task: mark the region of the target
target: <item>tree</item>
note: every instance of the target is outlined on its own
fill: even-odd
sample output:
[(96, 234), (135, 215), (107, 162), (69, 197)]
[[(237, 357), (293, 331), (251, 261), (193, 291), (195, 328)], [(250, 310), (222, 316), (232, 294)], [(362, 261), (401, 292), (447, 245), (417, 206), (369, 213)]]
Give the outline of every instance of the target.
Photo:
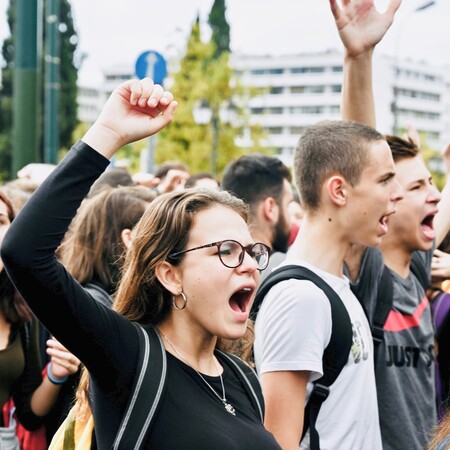
[[(2, 69), (2, 84), (0, 87), (0, 180), (10, 178), (11, 165), (12, 133), (12, 86), (13, 74), (12, 70), (14, 54), (13, 51), (13, 44), (12, 35), (4, 40), (2, 47), (2, 56), (5, 63)], [(7, 21), (11, 31), (13, 20), (13, 0), (12, 0), (7, 11)]]
[(78, 124), (77, 111), (77, 97), (78, 91), (77, 87), (78, 69), (75, 62), (75, 55), (78, 41), (78, 37), (74, 27), (71, 6), (68, 0), (61, 0), (60, 11), (60, 56), (61, 60), (60, 73), (59, 118), (59, 142), (61, 147), (70, 148), (73, 142), (72, 134)]
[[(77, 69), (74, 58), (77, 46), (77, 35), (73, 25), (73, 21), (70, 3), (66, 0), (60, 0), (60, 24), (59, 28), (60, 38), (60, 81), (61, 89), (59, 97), (59, 112), (58, 116), (59, 140), (61, 147), (69, 147), (72, 142), (72, 134), (78, 123), (77, 116)], [(7, 12), (7, 18), (11, 36), (5, 39), (2, 46), (2, 55), (5, 63), (2, 72), (2, 84), (0, 91), (0, 181), (12, 178), (16, 175), (11, 173), (12, 133), (12, 109), (13, 87), (14, 53), (14, 42), (13, 29), (15, 5), (15, 1), (11, 0)], [(44, 101), (44, 84), (40, 88), (42, 93), (40, 97), (42, 102)], [(41, 161), (43, 153), (43, 142), (40, 149)]]
[(225, 0), (215, 0), (212, 7), (208, 18), (208, 22), (212, 31), (211, 41), (215, 44), (216, 48), (214, 53), (214, 57), (218, 57), (225, 52), (230, 53), (230, 27), (226, 18), (226, 9)]
[(196, 102), (200, 97), (200, 93), (203, 89), (201, 85), (205, 83), (203, 76), (202, 63), (210, 56), (211, 48), (201, 42), (200, 35), (200, 22), (198, 16), (193, 25), (187, 45), (185, 56), (181, 59), (179, 71), (173, 75), (174, 82), (170, 89), (179, 103), (176, 113), (176, 119), (158, 134), (156, 146), (156, 162), (160, 163), (166, 160), (178, 160), (188, 164), (191, 170), (207, 170), (209, 161), (207, 157), (209, 149), (206, 141), (205, 130), (195, 123), (192, 111)]
[[(228, 65), (228, 58), (224, 57), (216, 60), (213, 58), (215, 47), (212, 43), (204, 43), (201, 39), (199, 16), (197, 17), (193, 25), (184, 57), (180, 61), (179, 70), (173, 75), (174, 81), (171, 91), (180, 102), (176, 112), (176, 118), (171, 124), (159, 134), (157, 142), (156, 161), (160, 163), (165, 160), (179, 160), (187, 164), (193, 172), (211, 170), (211, 161), (212, 135), (210, 126), (197, 124), (194, 119), (193, 111), (202, 102), (209, 107), (225, 99), (229, 99), (231, 94), (229, 82), (232, 72)], [(236, 132), (233, 128), (229, 127), (221, 133), (218, 144), (219, 148), (224, 149), (220, 154), (218, 161), (219, 170), (223, 169), (229, 159), (242, 154), (242, 150), (237, 147), (234, 142)]]
[[(243, 89), (236, 80), (232, 80), (234, 74), (229, 65), (229, 51), (223, 51), (220, 55), (214, 42), (202, 42), (201, 38), (199, 17), (197, 17), (193, 25), (187, 44), (185, 55), (181, 58), (178, 70), (172, 74), (173, 84), (170, 88), (179, 103), (173, 123), (158, 134), (156, 146), (156, 162), (160, 163), (165, 160), (178, 160), (186, 163), (192, 172), (201, 171), (218, 171), (215, 175), (219, 176), (225, 166), (230, 160), (238, 157), (246, 151), (236, 144), (236, 139), (244, 126), (245, 118), (243, 114), (242, 99)], [(195, 123), (193, 112), (202, 105), (211, 112), (211, 123), (204, 125)], [(234, 121), (222, 123), (220, 119), (221, 110), (229, 111), (234, 110), (236, 117)], [(260, 151), (261, 147), (255, 146), (252, 151), (256, 150)], [(237, 125), (236, 119), (242, 123)]]

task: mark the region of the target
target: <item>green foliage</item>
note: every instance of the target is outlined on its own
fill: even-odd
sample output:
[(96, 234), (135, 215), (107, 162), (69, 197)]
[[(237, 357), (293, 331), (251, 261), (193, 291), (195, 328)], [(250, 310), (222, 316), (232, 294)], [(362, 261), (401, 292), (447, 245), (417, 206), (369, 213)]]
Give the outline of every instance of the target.
[(58, 117), (59, 125), (59, 142), (61, 147), (70, 147), (72, 143), (72, 133), (78, 124), (77, 113), (77, 85), (78, 69), (75, 63), (74, 57), (77, 47), (78, 38), (74, 27), (72, 13), (70, 3), (66, 0), (60, 0), (60, 56), (61, 60), (60, 71), (60, 84), (61, 88), (59, 96), (59, 113)]
[(212, 41), (215, 45), (214, 57), (216, 58), (224, 53), (230, 53), (230, 27), (226, 18), (226, 9), (225, 0), (214, 0), (208, 19), (208, 22), (212, 31)]
[(422, 155), (425, 162), (432, 175), (434, 183), (441, 192), (445, 184), (446, 180), (446, 173), (441, 170), (436, 170), (436, 164), (433, 163), (442, 161), (442, 156), (441, 152), (433, 149), (425, 145), (421, 145), (421, 151)]
[[(247, 118), (243, 113), (246, 100), (251, 94), (249, 89), (244, 89), (234, 77), (234, 73), (229, 64), (229, 51), (223, 51), (218, 55), (215, 42), (202, 42), (201, 38), (199, 17), (198, 16), (193, 25), (187, 44), (185, 55), (180, 61), (178, 72), (170, 74), (173, 79), (173, 84), (170, 88), (179, 104), (174, 121), (157, 135), (155, 160), (157, 164), (170, 160), (178, 160), (186, 164), (192, 173), (200, 171), (213, 171), (212, 157), (215, 134), (217, 139), (217, 174), (218, 178), (229, 161), (238, 157), (247, 152), (263, 150), (259, 143), (262, 137), (261, 127), (249, 127)], [(236, 145), (236, 139), (244, 127), (250, 128), (255, 143), (253, 149), (243, 149)], [(204, 125), (195, 122), (193, 112), (200, 105), (210, 108), (212, 118), (211, 123)], [(221, 111), (228, 111), (231, 107), (237, 116), (231, 121), (222, 122), (220, 116)], [(212, 126), (213, 121), (217, 122), (217, 127)]]
[[(434, 182), (438, 189), (442, 190), (445, 184), (446, 180), (446, 176), (444, 163), (442, 154), (440, 150), (433, 149), (424, 143), (427, 141), (427, 133), (419, 133), (417, 137), (420, 143), (420, 151), (424, 161), (428, 169), (431, 173)], [(408, 136), (408, 129), (400, 128), (397, 136), (401, 136), (406, 140)]]
[[(12, 164), (11, 160), (12, 150), (12, 82), (13, 74), (12, 70), (13, 64), (13, 46), (12, 37), (7, 37), (2, 44), (2, 55), (4, 62), (4, 66), (2, 69), (2, 84), (0, 87), (0, 181), (11, 178), (11, 168)], [(7, 19), (10, 29), (12, 29), (13, 17), (13, 0), (12, 0), (7, 11)]]

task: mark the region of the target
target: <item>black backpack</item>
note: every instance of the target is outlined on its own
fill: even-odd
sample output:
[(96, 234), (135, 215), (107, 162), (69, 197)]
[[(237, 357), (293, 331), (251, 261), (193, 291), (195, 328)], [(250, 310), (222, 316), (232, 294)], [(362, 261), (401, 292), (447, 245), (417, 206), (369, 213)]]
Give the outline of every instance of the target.
[(337, 378), (348, 360), (352, 344), (352, 327), (349, 315), (341, 299), (327, 283), (315, 273), (305, 267), (297, 265), (286, 265), (276, 269), (265, 278), (258, 289), (251, 313), (251, 318), (255, 320), (265, 296), (274, 285), (282, 281), (291, 279), (308, 280), (323, 290), (330, 302), (332, 321), (332, 331), (330, 341), (323, 354), (323, 377), (313, 382), (314, 386), (305, 409), (303, 430), (301, 440), (310, 428), (310, 450), (320, 450), (319, 436), (315, 426), (318, 415), (322, 404), (329, 395), (330, 387)]

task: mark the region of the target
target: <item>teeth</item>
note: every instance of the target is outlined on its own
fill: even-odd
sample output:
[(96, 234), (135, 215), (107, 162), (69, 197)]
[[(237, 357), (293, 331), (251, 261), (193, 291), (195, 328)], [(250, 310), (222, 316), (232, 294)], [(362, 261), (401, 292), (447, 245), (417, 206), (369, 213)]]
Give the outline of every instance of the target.
[(241, 290), (246, 291), (251, 291), (251, 288), (244, 288)]

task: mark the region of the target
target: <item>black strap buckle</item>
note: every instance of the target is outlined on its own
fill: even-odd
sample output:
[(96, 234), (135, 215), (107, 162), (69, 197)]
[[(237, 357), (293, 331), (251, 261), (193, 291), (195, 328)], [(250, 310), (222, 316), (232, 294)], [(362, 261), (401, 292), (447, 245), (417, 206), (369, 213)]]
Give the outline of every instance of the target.
[(377, 325), (373, 325), (372, 328), (372, 335), (373, 339), (376, 343), (380, 343), (383, 341), (384, 335), (384, 328)]
[(330, 390), (328, 386), (323, 385), (319, 383), (316, 383), (311, 394), (311, 397), (315, 396), (316, 397), (318, 401), (322, 402), (326, 400), (330, 392)]

